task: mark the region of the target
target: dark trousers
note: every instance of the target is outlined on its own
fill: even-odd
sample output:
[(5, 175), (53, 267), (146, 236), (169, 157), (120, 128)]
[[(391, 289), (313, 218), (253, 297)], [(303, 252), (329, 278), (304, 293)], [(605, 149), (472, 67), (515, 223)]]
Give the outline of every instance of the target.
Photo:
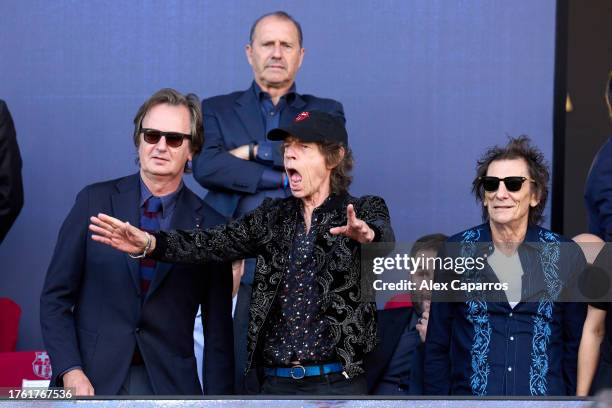
[(367, 395), (367, 384), (365, 375), (361, 375), (347, 380), (341, 373), (333, 373), (328, 375), (307, 377), (297, 380), (290, 378), (271, 376), (266, 376), (261, 389), (261, 394), (274, 395)]
[(144, 364), (139, 365), (133, 365), (131, 366), (119, 392), (120, 395), (154, 395), (154, 393)]
[[(249, 319), (249, 315), (252, 287), (250, 284), (241, 282), (239, 287), (237, 303), (235, 309), (233, 322), (234, 338), (235, 379), (235, 390), (236, 394), (245, 394), (244, 375), (246, 366), (247, 352), (247, 335)], [(245, 269), (250, 266), (247, 262)]]

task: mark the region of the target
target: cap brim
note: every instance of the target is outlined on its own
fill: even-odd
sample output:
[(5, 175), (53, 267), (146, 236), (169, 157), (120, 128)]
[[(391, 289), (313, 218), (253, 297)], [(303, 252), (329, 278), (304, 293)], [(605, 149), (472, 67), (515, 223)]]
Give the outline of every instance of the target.
[(290, 134), (287, 130), (280, 128), (276, 128), (268, 132), (267, 137), (268, 140), (277, 141), (281, 141), (287, 138)]

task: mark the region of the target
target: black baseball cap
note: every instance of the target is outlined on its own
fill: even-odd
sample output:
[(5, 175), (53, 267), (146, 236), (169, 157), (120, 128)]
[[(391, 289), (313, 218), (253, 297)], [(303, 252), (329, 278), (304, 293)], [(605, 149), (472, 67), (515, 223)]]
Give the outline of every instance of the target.
[(298, 114), (289, 125), (271, 130), (267, 135), (267, 138), (274, 141), (283, 140), (290, 136), (296, 137), (302, 141), (309, 142), (315, 142), (328, 141), (341, 143), (348, 146), (348, 135), (342, 118), (322, 111), (313, 110), (311, 111), (304, 111)]

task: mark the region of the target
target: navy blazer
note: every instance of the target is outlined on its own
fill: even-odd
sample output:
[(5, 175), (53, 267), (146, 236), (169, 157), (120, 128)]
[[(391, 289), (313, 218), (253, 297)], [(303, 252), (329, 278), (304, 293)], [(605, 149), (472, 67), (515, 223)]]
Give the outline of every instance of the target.
[[(202, 108), (204, 116), (204, 128), (205, 142), (202, 152), (194, 157), (193, 164), (194, 177), (205, 188), (210, 190), (203, 200), (226, 217), (233, 217), (241, 196), (245, 194), (259, 194), (258, 186), (263, 173), (266, 168), (282, 167), (282, 159), (279, 152), (275, 152), (274, 160), (268, 165), (255, 161), (242, 160), (230, 154), (229, 150), (247, 144), (266, 140), (265, 128), (259, 103), (252, 86), (247, 90), (213, 97), (202, 101)], [(320, 98), (310, 95), (301, 95), (296, 93), (294, 99), (281, 111), (280, 126), (287, 126), (298, 113), (307, 110), (321, 110), (344, 118), (343, 105), (335, 100)], [(281, 178), (279, 177), (279, 190)], [(261, 201), (265, 198), (262, 194)]]
[(585, 191), (585, 201), (589, 217), (589, 232), (597, 235), (604, 240), (608, 242), (612, 241), (612, 137), (609, 137), (596, 155), (587, 179)]
[[(139, 226), (140, 177), (136, 174), (128, 177), (87, 186), (78, 195), (75, 203), (61, 228), (53, 257), (48, 270), (41, 297), (40, 314), (44, 344), (50, 355), (53, 372), (51, 386), (62, 386), (62, 380), (57, 376), (72, 367), (80, 366), (91, 382), (97, 395), (117, 394), (126, 377), (136, 345), (142, 354), (154, 392), (163, 395), (186, 394), (203, 394), (198, 380), (193, 339), (194, 321), (198, 307), (202, 305), (204, 334), (206, 341), (204, 361), (205, 373), (204, 392), (210, 394), (233, 393), (233, 338), (231, 314), (232, 273), (229, 263), (200, 266), (158, 263), (154, 279), (143, 303), (141, 299), (139, 279), (139, 261), (109, 247), (91, 240), (88, 231), (89, 217), (102, 212)], [(225, 219), (211, 209), (185, 186), (179, 194), (171, 224), (172, 228), (192, 229), (198, 225), (206, 227), (224, 223)]]

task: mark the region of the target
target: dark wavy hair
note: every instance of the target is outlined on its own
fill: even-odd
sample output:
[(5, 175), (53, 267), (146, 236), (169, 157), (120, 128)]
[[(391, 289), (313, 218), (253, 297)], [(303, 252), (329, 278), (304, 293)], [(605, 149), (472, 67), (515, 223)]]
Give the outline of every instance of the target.
[[(353, 178), (350, 172), (352, 171), (354, 164), (354, 160), (352, 152), (349, 147), (341, 143), (326, 141), (317, 142), (327, 165), (330, 166), (334, 166), (331, 172), (330, 181), (331, 184), (330, 189), (333, 194), (345, 194), (347, 193)], [(340, 153), (344, 148), (344, 156)]]
[[(154, 106), (161, 104), (167, 104), (173, 106), (183, 106), (187, 108), (190, 114), (190, 130), (191, 140), (190, 147), (191, 153), (196, 154), (200, 152), (204, 143), (202, 110), (199, 99), (196, 95), (192, 93), (185, 95), (171, 88), (164, 88), (158, 91), (142, 104), (134, 118), (134, 130), (133, 137), (134, 143), (137, 148), (140, 146), (141, 140), (140, 135), (142, 127), (142, 121), (150, 109)], [(187, 173), (191, 172), (187, 161), (183, 170)], [(138, 156), (135, 161), (139, 164)]]
[(480, 177), (486, 176), (489, 165), (495, 161), (504, 160), (523, 159), (527, 164), (529, 174), (531, 179), (535, 180), (536, 195), (539, 200), (538, 204), (534, 207), (529, 207), (528, 221), (530, 225), (538, 225), (544, 220), (543, 213), (546, 203), (548, 195), (548, 184), (550, 176), (547, 163), (542, 152), (536, 147), (531, 145), (531, 141), (529, 137), (522, 135), (516, 138), (510, 137), (508, 143), (503, 147), (495, 146), (487, 150), (483, 156), (478, 160), (476, 168), (476, 176), (472, 183), (472, 192), (475, 196), (477, 201), (482, 204), (482, 217), (483, 221), (488, 221), (488, 213), (487, 209), (484, 205), (484, 200), (485, 192)]
[(435, 251), (436, 255), (439, 254), (444, 244), (449, 237), (441, 233), (436, 233), (423, 236), (417, 239), (414, 243), (410, 251), (410, 257), (416, 257), (420, 253), (426, 250), (430, 250)]

